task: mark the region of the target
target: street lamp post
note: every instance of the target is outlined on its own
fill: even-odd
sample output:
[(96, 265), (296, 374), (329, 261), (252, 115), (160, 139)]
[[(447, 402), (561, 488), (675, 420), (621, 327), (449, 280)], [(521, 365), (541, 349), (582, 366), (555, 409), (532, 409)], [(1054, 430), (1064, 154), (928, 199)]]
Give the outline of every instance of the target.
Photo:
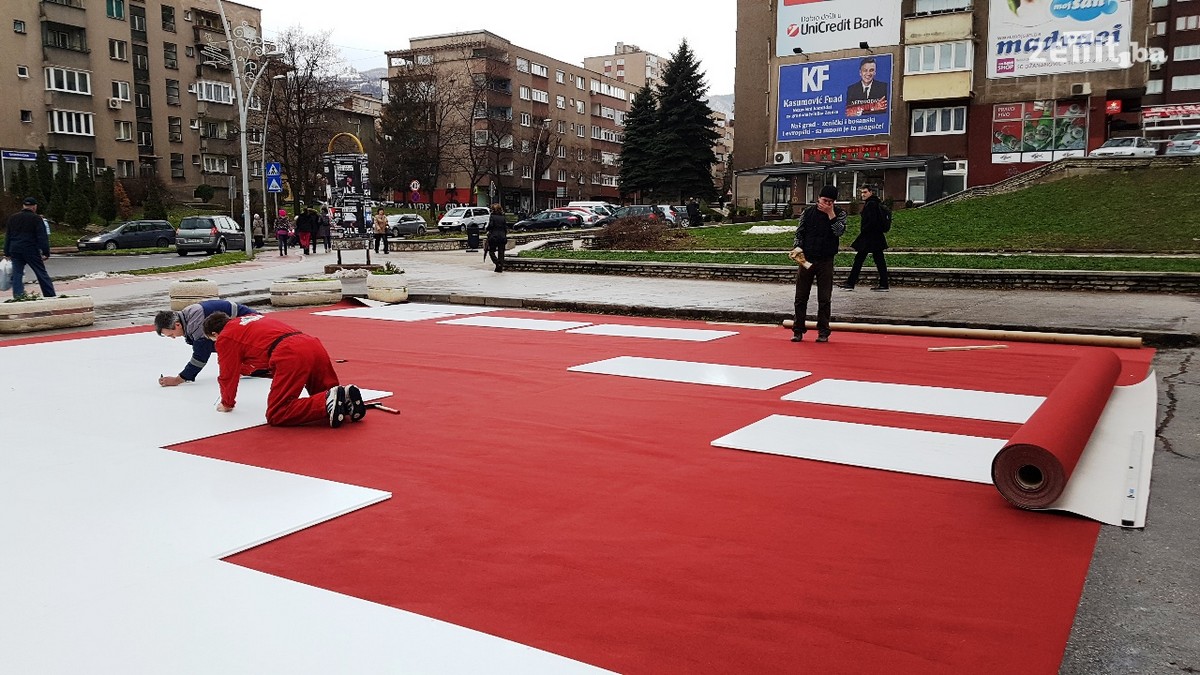
[(542, 139), (543, 132), (547, 130), (549, 123), (553, 120), (546, 118), (541, 121), (535, 145), (533, 160), (531, 188), (531, 215), (537, 211), (536, 198), (536, 188), (538, 176), (540, 144)]
[(256, 28), (243, 21), (240, 25), (231, 28), (222, 0), (216, 0), (225, 34), (232, 70), (239, 115), (239, 132), (241, 163), (241, 176), (243, 199), (243, 228), (245, 232), (245, 252), (248, 257), (253, 257), (253, 242), (250, 231), (251, 222), (248, 165), (248, 151), (246, 133), (249, 101), (261, 76), (267, 70), (263, 66), (263, 61), (275, 58), (278, 54), (266, 52), (264, 43)]

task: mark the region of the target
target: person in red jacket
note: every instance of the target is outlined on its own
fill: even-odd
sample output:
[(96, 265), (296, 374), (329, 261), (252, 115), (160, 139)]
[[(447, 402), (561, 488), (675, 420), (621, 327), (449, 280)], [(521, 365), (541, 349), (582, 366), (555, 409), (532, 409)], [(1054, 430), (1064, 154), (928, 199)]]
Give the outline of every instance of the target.
[[(365, 417), (366, 407), (359, 388), (354, 385), (341, 386), (328, 353), (317, 338), (305, 334), (278, 320), (261, 315), (249, 315), (233, 318), (222, 312), (214, 312), (204, 320), (204, 332), (215, 344), (220, 370), (218, 378), (221, 395), (217, 408), (218, 412), (231, 412), (236, 404), (236, 395), (243, 364), (267, 364), (273, 375), (267, 402), (266, 419), (270, 426), (296, 426), (324, 420), (333, 428), (339, 427), (347, 416), (356, 423)], [(302, 389), (307, 389), (309, 396), (301, 397)]]

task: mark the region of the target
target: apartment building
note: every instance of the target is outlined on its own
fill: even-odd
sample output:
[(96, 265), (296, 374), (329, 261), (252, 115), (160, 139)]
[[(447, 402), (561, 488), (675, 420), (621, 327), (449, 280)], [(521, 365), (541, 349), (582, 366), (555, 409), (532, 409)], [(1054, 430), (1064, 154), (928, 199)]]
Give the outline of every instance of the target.
[(716, 161), (712, 169), (714, 184), (719, 194), (725, 195), (727, 182), (732, 179), (728, 174), (734, 146), (734, 118), (721, 111), (712, 111), (711, 116), (715, 129), (720, 134), (714, 145), (714, 154)]
[(437, 186), (422, 186), (436, 203), (502, 203), (507, 210), (532, 212), (576, 200), (618, 200), (618, 164), (630, 92), (625, 84), (613, 78), (516, 45), (498, 35), (482, 30), (409, 39), (409, 50), (388, 51), (388, 78), (423, 78), (459, 88), (465, 109), (460, 117), (469, 128), (462, 142), (448, 149)]
[[(9, 64), (0, 105), (0, 172), (7, 184), (20, 162), (32, 162), (39, 144), (53, 155), (63, 154), (71, 164), (82, 162), (99, 170), (111, 167), (121, 179), (156, 174), (178, 195), (189, 196), (198, 184), (240, 185), (240, 134), (228, 51), (217, 5), (211, 0), (166, 1), (152, 0), (41, 0), (37, 2), (4, 1), (11, 23), (12, 35), (0, 43), (0, 62)], [(260, 10), (232, 2), (223, 3), (231, 25), (245, 24), (252, 34), (260, 24)]]
[(586, 69), (601, 73), (618, 81), (627, 83), (630, 91), (635, 93), (648, 83), (655, 88), (662, 85), (662, 74), (668, 60), (660, 56), (643, 50), (636, 45), (617, 42), (612, 54), (584, 58), (583, 64)]
[(1011, 3), (1007, 0), (894, 0), (873, 6), (872, 16), (862, 16), (861, 3), (844, 0), (792, 5), (738, 0), (736, 97), (739, 104), (739, 149), (734, 161), (737, 204), (748, 207), (757, 199), (789, 209), (810, 202), (824, 184), (838, 184), (844, 198), (853, 198), (860, 184), (877, 183), (896, 205), (925, 203), (971, 186), (989, 184), (1056, 159), (1084, 155), (1114, 134), (1142, 133), (1140, 111), (1153, 99), (1146, 89), (1152, 66), (1147, 36), (1152, 5), (1184, 5), (1177, 0), (1119, 0), (1109, 3)]
[(1145, 137), (1159, 144), (1178, 132), (1200, 129), (1200, 3), (1187, 0), (1151, 0), (1149, 39), (1149, 47), (1159, 50), (1166, 60), (1150, 64), (1142, 110), (1133, 113), (1136, 117), (1124, 121), (1134, 124), (1141, 123)]

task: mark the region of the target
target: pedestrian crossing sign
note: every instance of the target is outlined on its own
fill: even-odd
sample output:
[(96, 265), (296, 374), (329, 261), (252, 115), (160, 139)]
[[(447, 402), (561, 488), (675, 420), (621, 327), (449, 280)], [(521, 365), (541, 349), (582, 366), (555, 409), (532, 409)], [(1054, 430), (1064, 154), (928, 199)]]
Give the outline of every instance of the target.
[(266, 165), (266, 175), (269, 177), (275, 176), (276, 177), (281, 176), (281, 164), (278, 162), (268, 162)]
[(268, 193), (282, 193), (282, 188), (281, 180), (278, 176), (268, 177), (266, 189)]

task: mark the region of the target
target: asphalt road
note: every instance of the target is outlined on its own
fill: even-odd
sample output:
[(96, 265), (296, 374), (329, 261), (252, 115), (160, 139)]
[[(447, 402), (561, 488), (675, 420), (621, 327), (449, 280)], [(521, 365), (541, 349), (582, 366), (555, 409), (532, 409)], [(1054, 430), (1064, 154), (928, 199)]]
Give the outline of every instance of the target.
[[(121, 255), (53, 254), (47, 262), (47, 268), (53, 279), (74, 278), (99, 272), (118, 273), (150, 268), (175, 266), (189, 264), (208, 257), (204, 254), (190, 254), (185, 257), (173, 253), (152, 253)], [(35, 283), (32, 273), (26, 273), (26, 281)]]

